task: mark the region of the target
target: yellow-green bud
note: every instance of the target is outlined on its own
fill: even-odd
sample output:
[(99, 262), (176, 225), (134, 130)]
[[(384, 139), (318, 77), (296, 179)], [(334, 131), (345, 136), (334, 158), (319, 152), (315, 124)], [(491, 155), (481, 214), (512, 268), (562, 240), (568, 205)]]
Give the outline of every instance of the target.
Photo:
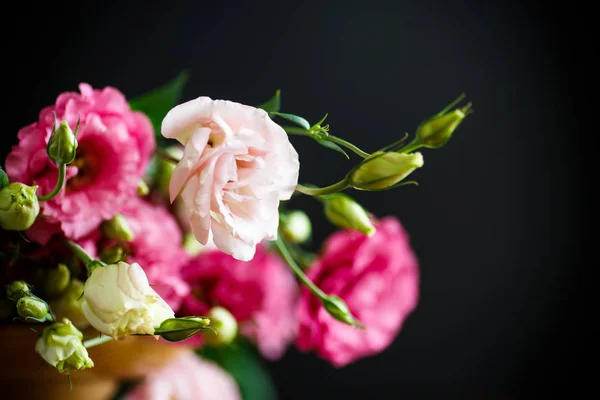
[(112, 239), (117, 240), (130, 241), (134, 239), (134, 235), (127, 222), (125, 218), (121, 214), (116, 214), (111, 220), (107, 220), (102, 223), (101, 228), (105, 236)]
[(311, 222), (308, 216), (304, 211), (296, 210), (288, 213), (282, 216), (280, 221), (281, 223), (281, 230), (286, 239), (293, 243), (302, 243), (306, 241), (310, 238), (312, 230)]
[(99, 256), (100, 260), (107, 264), (115, 264), (120, 261), (123, 261), (124, 251), (121, 247), (117, 246), (113, 246), (104, 249), (100, 251)]
[(137, 193), (140, 196), (147, 196), (150, 192), (150, 190), (147, 183), (142, 179), (141, 178), (138, 182)]
[(204, 245), (197, 241), (192, 232), (187, 232), (184, 236), (182, 245), (184, 249), (189, 255), (194, 256), (198, 255), (204, 249)]
[[(158, 162), (156, 177), (156, 181), (157, 186), (161, 193), (163, 193), (168, 196), (169, 192), (169, 184), (174, 170), (176, 165), (173, 161), (160, 158)], [(165, 152), (174, 158), (179, 159), (183, 156), (183, 148), (180, 146), (171, 146), (167, 148), (166, 147)]]
[(31, 286), (26, 283), (27, 282), (20, 280), (22, 281), (14, 281), (8, 286), (6, 290), (8, 298), (12, 301), (16, 303), (20, 298), (31, 295)]
[(351, 186), (359, 190), (372, 190), (370, 191), (384, 190), (392, 187), (400, 182), (416, 169), (422, 167), (424, 163), (422, 155), (418, 152), (406, 154), (393, 152), (389, 152), (383, 153), (379, 152), (366, 159), (349, 174), (348, 181)]
[(327, 218), (332, 224), (340, 228), (355, 230), (371, 237), (376, 231), (367, 212), (362, 206), (346, 195), (340, 194), (333, 194), (335, 195), (326, 196), (324, 200), (324, 211)]
[(208, 316), (211, 322), (210, 325), (215, 331), (205, 331), (203, 334), (206, 341), (209, 344), (221, 346), (230, 344), (236, 338), (238, 330), (238, 325), (234, 316), (226, 309), (222, 307), (214, 307), (209, 311)]
[(48, 314), (49, 308), (46, 302), (34, 296), (24, 296), (19, 299), (16, 305), (17, 312), (22, 319), (26, 322), (34, 323), (37, 322), (43, 322), (50, 319)]
[(39, 203), (36, 194), (37, 186), (28, 186), (19, 182), (13, 182), (0, 190), (0, 227), (6, 230), (22, 231), (28, 229), (33, 224), (39, 213)]
[(207, 330), (211, 322), (210, 319), (201, 317), (189, 316), (191, 317), (174, 318), (170, 318), (163, 321), (159, 327), (155, 328), (154, 334), (161, 336), (164, 340), (172, 342), (182, 341), (194, 335)]
[(47, 147), (47, 153), (51, 160), (52, 160), (57, 164), (70, 164), (75, 158), (78, 145), (76, 138), (67, 121), (62, 120), (58, 129), (54, 132), (49, 141)]
[(352, 315), (347, 305), (340, 297), (333, 295), (326, 297), (322, 302), (323, 306), (329, 314), (337, 320), (352, 326), (359, 328), (364, 329), (364, 325)]
[(50, 296), (54, 296), (58, 295), (64, 291), (69, 285), (71, 276), (69, 268), (64, 263), (59, 263), (56, 268), (53, 268), (47, 271), (47, 274), (43, 286), (45, 293)]
[(83, 336), (81, 332), (67, 319), (63, 319), (62, 322), (57, 322), (45, 328), (41, 337), (38, 338), (35, 348), (36, 352), (47, 362), (54, 367), (61, 373), (68, 374), (72, 371), (77, 371), (93, 367), (94, 363), (90, 358), (86, 349), (82, 342)]
[(68, 318), (77, 327), (82, 329), (90, 325), (83, 313), (80, 300), (84, 290), (84, 283), (77, 279), (73, 279), (69, 286), (59, 298), (54, 300), (50, 301), (51, 308), (57, 319)]
[(422, 144), (422, 146), (429, 148), (438, 148), (447, 143), (458, 126), (471, 111), (471, 105), (470, 103), (461, 108), (453, 110), (445, 114), (431, 118), (421, 123), (417, 128), (416, 135), (418, 142)]

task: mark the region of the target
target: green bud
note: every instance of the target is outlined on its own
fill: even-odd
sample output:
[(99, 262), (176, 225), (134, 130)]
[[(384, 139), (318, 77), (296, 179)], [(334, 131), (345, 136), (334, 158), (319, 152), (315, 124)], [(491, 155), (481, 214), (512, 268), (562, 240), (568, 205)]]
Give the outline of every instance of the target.
[(34, 296), (24, 296), (19, 299), (16, 305), (17, 312), (21, 318), (27, 322), (33, 323), (38, 322), (44, 322), (51, 319), (48, 313), (49, 312), (49, 308), (46, 302)]
[(43, 286), (45, 293), (50, 296), (54, 296), (58, 295), (64, 291), (69, 285), (71, 276), (69, 268), (64, 263), (59, 263), (57, 267), (52, 269), (48, 270)]
[(123, 260), (124, 255), (124, 251), (121, 247), (117, 246), (113, 246), (104, 249), (100, 251), (99, 256), (100, 260), (107, 264), (115, 264), (118, 262)]
[(400, 182), (416, 169), (424, 165), (422, 154), (418, 152), (406, 154), (393, 152), (377, 152), (357, 166), (347, 177), (349, 184), (356, 189), (375, 191), (388, 189), (394, 186)]
[(142, 196), (147, 196), (150, 192), (150, 190), (146, 182), (142, 179), (140, 179), (138, 183), (137, 192), (138, 195), (144, 197)]
[(19, 182), (13, 182), (0, 190), (0, 227), (6, 230), (22, 231), (28, 229), (33, 224), (39, 213), (39, 203), (36, 194), (37, 186), (28, 186)]
[(281, 224), (281, 231), (286, 239), (293, 243), (302, 243), (306, 241), (310, 238), (312, 230), (311, 222), (308, 216), (304, 211), (296, 210), (281, 216), (280, 222)]
[(75, 135), (69, 126), (68, 122), (63, 120), (60, 124), (58, 129), (54, 132), (49, 141), (47, 147), (47, 153), (51, 160), (52, 160), (57, 164), (69, 164), (75, 159), (78, 143)]
[(231, 343), (236, 338), (238, 330), (238, 325), (234, 316), (226, 309), (222, 307), (214, 307), (209, 312), (208, 316), (210, 320), (210, 325), (214, 330), (205, 331), (203, 335), (207, 343), (220, 346), (227, 345)]
[(455, 109), (449, 112), (441, 111), (443, 112), (421, 123), (418, 127), (416, 133), (416, 140), (425, 147), (430, 148), (438, 148), (446, 144), (460, 123), (472, 112), (471, 107), (471, 102), (465, 106), (459, 109)]
[(77, 327), (82, 329), (90, 325), (82, 311), (82, 303), (80, 300), (84, 290), (84, 283), (77, 279), (73, 279), (67, 289), (62, 293), (60, 297), (54, 300), (50, 301), (51, 308), (57, 319), (68, 318)]
[(101, 228), (105, 236), (112, 239), (117, 240), (130, 241), (134, 239), (134, 235), (127, 222), (125, 218), (121, 214), (116, 214), (111, 220), (107, 220), (102, 223)]
[[(176, 165), (173, 161), (168, 160), (161, 158), (158, 161), (158, 163), (155, 181), (160, 192), (168, 196), (169, 192), (169, 184), (174, 170)], [(183, 155), (183, 150), (181, 146), (171, 146), (167, 148), (166, 147), (165, 152), (171, 156), (177, 159), (181, 159)]]
[(341, 298), (337, 296), (332, 295), (325, 298), (322, 302), (323, 306), (329, 314), (337, 320), (347, 324), (361, 329), (365, 328), (363, 324), (353, 316), (345, 302)]
[(22, 281), (14, 281), (8, 286), (6, 290), (8, 298), (12, 301), (16, 303), (20, 298), (31, 295), (31, 286), (26, 283), (27, 282), (20, 280)]
[(159, 327), (155, 328), (154, 334), (161, 336), (165, 341), (175, 342), (184, 340), (194, 335), (210, 329), (210, 319), (201, 317), (191, 316), (190, 317), (176, 318), (170, 318), (163, 321)]
[(77, 371), (93, 367), (94, 363), (89, 357), (88, 353), (82, 341), (83, 337), (82, 333), (67, 319), (63, 319), (62, 322), (57, 322), (45, 328), (41, 337), (38, 338), (35, 348), (37, 353), (47, 362), (54, 367), (61, 373), (68, 374), (72, 371)]
[(191, 256), (195, 256), (202, 252), (204, 245), (197, 241), (192, 232), (188, 232), (184, 235), (183, 242), (183, 247), (186, 252)]
[(324, 211), (327, 218), (332, 224), (340, 228), (355, 230), (371, 237), (376, 231), (366, 210), (358, 203), (349, 197), (343, 194), (332, 194), (334, 195), (324, 196), (324, 203), (325, 201)]

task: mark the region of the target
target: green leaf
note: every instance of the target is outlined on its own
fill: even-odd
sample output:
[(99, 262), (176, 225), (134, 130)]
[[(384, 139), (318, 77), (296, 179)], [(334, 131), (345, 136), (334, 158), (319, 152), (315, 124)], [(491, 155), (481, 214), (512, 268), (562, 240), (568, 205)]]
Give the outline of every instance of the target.
[(277, 397), (276, 389), (266, 367), (260, 358), (255, 348), (246, 341), (239, 339), (229, 347), (214, 347), (206, 345), (197, 351), (200, 356), (204, 358), (215, 362), (228, 372), (237, 382), (241, 392), (243, 400), (275, 400)]
[(0, 168), (0, 189), (4, 188), (4, 187), (8, 186), (9, 182), (8, 176), (7, 175), (1, 167)]
[(146, 114), (150, 119), (154, 128), (157, 141), (162, 142), (166, 141), (161, 134), (161, 125), (164, 118), (169, 111), (178, 104), (184, 87), (188, 79), (188, 73), (184, 70), (174, 79), (164, 85), (149, 92), (137, 98), (130, 100), (131, 108), (136, 111), (140, 111)]
[(275, 93), (275, 95), (268, 101), (256, 107), (262, 109), (270, 113), (278, 112), (280, 110), (281, 104), (281, 100), (280, 95), (281, 91), (278, 89)]
[(309, 130), (310, 126), (309, 122), (305, 119), (299, 116), (291, 114), (275, 112), (270, 112), (270, 114), (281, 117), (294, 123), (298, 125), (307, 130)]
[(321, 138), (314, 136), (314, 138), (317, 142), (323, 146), (336, 151), (342, 154), (348, 159), (350, 159), (350, 158), (346, 152), (338, 145), (337, 144), (330, 141), (325, 138)]

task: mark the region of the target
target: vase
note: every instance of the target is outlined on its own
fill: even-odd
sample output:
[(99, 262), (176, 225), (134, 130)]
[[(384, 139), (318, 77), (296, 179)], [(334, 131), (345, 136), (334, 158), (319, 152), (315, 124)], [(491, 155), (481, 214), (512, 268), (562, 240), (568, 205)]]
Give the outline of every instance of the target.
[(87, 349), (95, 365), (92, 369), (71, 372), (72, 390), (70, 388), (67, 377), (45, 362), (35, 351), (35, 343), (38, 336), (31, 328), (37, 329), (41, 328), (33, 325), (10, 324), (12, 325), (0, 325), (0, 336), (1, 360), (0, 385), (3, 399), (53, 399), (69, 400), (73, 399), (100, 400), (111, 399), (118, 387), (120, 381), (140, 379), (149, 373), (161, 367), (189, 348), (183, 345), (170, 343), (150, 337), (131, 336), (119, 341), (112, 341)]

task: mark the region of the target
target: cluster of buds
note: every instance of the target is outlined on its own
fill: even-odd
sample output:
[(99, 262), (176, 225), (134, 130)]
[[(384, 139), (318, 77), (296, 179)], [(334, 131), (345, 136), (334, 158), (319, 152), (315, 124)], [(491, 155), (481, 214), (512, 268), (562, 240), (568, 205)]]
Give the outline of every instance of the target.
[(31, 286), (23, 281), (14, 281), (7, 287), (6, 292), (8, 299), (16, 305), (16, 309), (19, 316), (23, 321), (30, 323), (40, 323), (54, 320), (48, 305), (45, 301), (34, 295), (31, 291)]

